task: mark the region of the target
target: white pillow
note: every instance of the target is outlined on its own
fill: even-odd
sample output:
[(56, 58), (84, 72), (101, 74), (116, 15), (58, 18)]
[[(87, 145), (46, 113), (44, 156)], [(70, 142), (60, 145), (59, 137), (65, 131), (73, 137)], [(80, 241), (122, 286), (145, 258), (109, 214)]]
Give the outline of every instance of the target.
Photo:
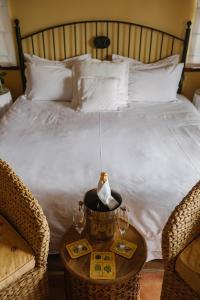
[(68, 101), (72, 99), (72, 70), (69, 68), (64, 68), (63, 66), (51, 65), (40, 65), (32, 63), (28, 63), (26, 68), (27, 88), (25, 94), (29, 99), (34, 100), (53, 100)]
[(149, 69), (140, 69), (133, 70), (129, 79), (129, 102), (135, 101), (156, 102), (165, 102), (172, 101), (176, 100), (177, 92), (184, 64), (180, 63), (175, 65), (175, 64)]
[(65, 62), (63, 61), (52, 60), (48, 60), (48, 59), (37, 56), (33, 54), (24, 53), (25, 65), (28, 64), (32, 63), (40, 65), (47, 65), (54, 66), (58, 65), (56, 66), (61, 66), (65, 67)]
[[(63, 61), (55, 61), (42, 58), (35, 55), (30, 55), (25, 53), (24, 55), (26, 60), (26, 67), (25, 71), (26, 81), (26, 89), (25, 93), (27, 97), (33, 100), (62, 100), (71, 101), (73, 97), (72, 73), (71, 69), (74, 62), (87, 60), (91, 59), (91, 54), (87, 54), (69, 58)], [(63, 72), (60, 68), (64, 68)], [(48, 68), (52, 66), (54, 68)], [(56, 67), (58, 68), (56, 71)]]
[[(118, 89), (118, 98), (115, 97), (115, 109), (118, 109), (119, 107), (126, 106), (128, 101), (128, 62), (114, 62), (94, 60), (89, 60), (91, 61), (80, 62), (75, 63), (73, 67), (73, 82), (74, 84), (73, 89), (73, 107), (81, 107), (83, 100), (87, 102), (87, 97), (81, 93), (85, 91), (90, 81), (90, 83), (93, 87), (96, 86), (98, 92), (100, 87), (102, 82), (106, 82), (106, 79), (110, 79), (107, 81), (114, 87), (117, 79), (119, 84)], [(103, 95), (107, 98), (106, 93), (102, 87), (101, 95), (97, 95), (97, 91), (95, 93), (93, 89), (93, 95), (100, 99)], [(91, 80), (85, 80), (88, 78), (93, 78), (93, 84), (91, 84)], [(84, 88), (83, 85), (87, 85)], [(108, 87), (107, 85), (107, 90), (109, 90)], [(100, 81), (98, 84), (98, 80)], [(91, 102), (91, 98), (89, 101)]]
[(133, 68), (141, 69), (143, 68), (147, 69), (148, 68), (152, 68), (166, 65), (173, 64), (178, 64), (180, 56), (177, 54), (173, 55), (157, 61), (153, 63), (150, 63), (146, 64), (141, 62), (141, 61), (126, 57), (115, 54), (112, 54), (112, 61), (128, 61), (130, 69)]
[(89, 112), (110, 111), (117, 110), (119, 106), (115, 104), (119, 102), (119, 86), (120, 82), (119, 78), (111, 77), (104, 78), (104, 77), (100, 78), (94, 77), (81, 77), (80, 81), (79, 82), (79, 87), (81, 98), (82, 104), (80, 110), (84, 112)]
[(112, 61), (126, 61), (130, 63), (131, 65), (131, 63), (135, 65), (142, 65), (143, 63), (141, 61), (131, 58), (123, 56), (116, 54), (112, 54)]
[(42, 58), (33, 54), (30, 54), (24, 53), (25, 63), (33, 63), (43, 65), (52, 65), (61, 66), (66, 67), (64, 66), (71, 67), (72, 67), (73, 62), (78, 61), (88, 60), (91, 59), (91, 54), (87, 54), (76, 56), (69, 58), (66, 59), (62, 61), (53, 60), (49, 60), (44, 58)]

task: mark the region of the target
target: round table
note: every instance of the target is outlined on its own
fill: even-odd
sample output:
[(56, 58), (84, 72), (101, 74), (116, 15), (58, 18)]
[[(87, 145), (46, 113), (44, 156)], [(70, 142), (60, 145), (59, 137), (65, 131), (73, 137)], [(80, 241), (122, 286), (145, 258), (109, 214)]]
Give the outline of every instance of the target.
[[(98, 300), (96, 299), (105, 300), (137, 300), (139, 291), (139, 274), (146, 260), (147, 250), (145, 240), (141, 235), (131, 224), (125, 235), (125, 239), (137, 244), (137, 248), (131, 259), (128, 259), (115, 254), (116, 268), (116, 278), (113, 280), (97, 280), (91, 279), (89, 275), (90, 267), (90, 254), (75, 259), (71, 259), (65, 246), (67, 244), (80, 239), (80, 236), (72, 226), (65, 234), (62, 242), (60, 252), (61, 258), (65, 268), (65, 281), (66, 299), (75, 300)], [(95, 251), (109, 251), (113, 241), (99, 242), (92, 241), (84, 231), (81, 238), (87, 238)], [(117, 231), (113, 239), (119, 238), (119, 233)]]

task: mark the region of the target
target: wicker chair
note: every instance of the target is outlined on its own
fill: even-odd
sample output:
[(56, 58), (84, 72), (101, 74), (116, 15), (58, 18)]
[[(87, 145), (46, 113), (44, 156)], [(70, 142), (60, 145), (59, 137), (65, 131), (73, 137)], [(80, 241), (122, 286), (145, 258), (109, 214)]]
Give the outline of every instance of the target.
[(161, 300), (199, 300), (200, 296), (195, 293), (178, 275), (175, 270), (175, 264), (178, 254), (193, 240), (200, 234), (200, 182), (198, 182), (175, 209), (169, 218), (167, 223), (164, 228), (162, 238), (162, 249), (164, 264), (164, 276), (161, 295)]
[(49, 244), (49, 230), (47, 222), (42, 210), (37, 201), (15, 173), (11, 169), (8, 164), (0, 159), (0, 214), (4, 216), (15, 228), (28, 243), (32, 249), (35, 255), (36, 264), (33, 270), (25, 274), (19, 279), (13, 283), (12, 283), (6, 288), (0, 291), (0, 300), (10, 299), (17, 300), (34, 299), (39, 300), (44, 299), (48, 299), (48, 285), (46, 269)]

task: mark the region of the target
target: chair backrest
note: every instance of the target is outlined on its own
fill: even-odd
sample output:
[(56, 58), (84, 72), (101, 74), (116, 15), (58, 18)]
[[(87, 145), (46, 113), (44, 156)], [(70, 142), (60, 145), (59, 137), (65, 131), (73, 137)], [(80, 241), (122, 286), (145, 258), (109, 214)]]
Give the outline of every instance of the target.
[(49, 229), (48, 224), (41, 207), (38, 202), (33, 196), (32, 194), (10, 167), (6, 162), (0, 159), (0, 212), (16, 229), (29, 244), (33, 250), (35, 254), (36, 258), (36, 265), (39, 266), (46, 265), (47, 258), (48, 254), (49, 244)]
[(163, 230), (162, 239), (162, 248), (164, 263), (170, 267), (170, 261), (171, 263), (175, 262), (176, 256), (196, 237), (200, 234), (200, 180), (192, 189), (183, 199), (179, 205), (175, 208), (168, 220)]

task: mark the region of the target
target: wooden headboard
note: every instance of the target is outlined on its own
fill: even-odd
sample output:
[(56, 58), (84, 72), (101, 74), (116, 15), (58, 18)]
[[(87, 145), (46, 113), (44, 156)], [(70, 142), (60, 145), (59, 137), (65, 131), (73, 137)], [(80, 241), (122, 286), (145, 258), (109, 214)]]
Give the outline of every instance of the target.
[[(180, 54), (181, 62), (185, 63), (186, 59), (191, 28), (191, 21), (188, 20), (184, 38), (177, 37), (172, 34), (144, 25), (124, 21), (106, 20), (89, 20), (67, 23), (51, 26), (29, 34), (21, 36), (20, 25), (19, 20), (15, 19), (15, 23), (16, 35), (21, 76), (24, 91), (25, 90), (26, 82), (24, 71), (24, 52), (34, 54), (49, 59), (60, 60), (82, 54), (91, 53), (93, 58), (105, 59), (109, 59), (113, 53), (137, 59), (146, 63), (150, 63), (158, 60), (173, 54)], [(183, 77), (183, 73), (179, 88), (179, 92), (181, 92)]]

